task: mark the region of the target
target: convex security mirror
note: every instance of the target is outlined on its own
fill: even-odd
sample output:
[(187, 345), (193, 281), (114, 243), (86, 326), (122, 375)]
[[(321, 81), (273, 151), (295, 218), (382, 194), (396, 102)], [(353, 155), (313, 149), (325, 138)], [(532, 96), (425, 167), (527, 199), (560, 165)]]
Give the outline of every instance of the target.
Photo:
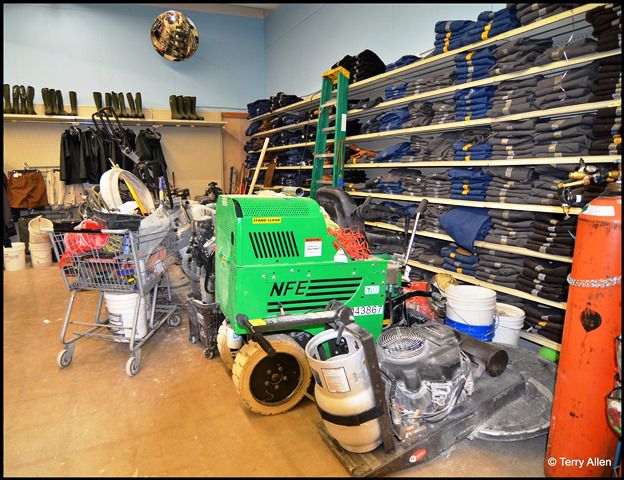
[(199, 33), (193, 21), (187, 16), (181, 12), (173, 10), (169, 10), (158, 15), (153, 23), (151, 30), (151, 40), (155, 49), (161, 56), (170, 61), (181, 61), (189, 58), (196, 52), (199, 42)]

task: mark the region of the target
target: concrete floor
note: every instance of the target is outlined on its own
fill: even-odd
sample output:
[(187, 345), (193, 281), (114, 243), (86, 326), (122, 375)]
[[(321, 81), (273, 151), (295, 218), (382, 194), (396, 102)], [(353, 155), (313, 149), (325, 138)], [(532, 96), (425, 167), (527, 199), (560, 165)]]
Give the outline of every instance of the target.
[[(320, 418), (313, 401), (305, 399), (291, 411), (273, 418), (255, 415), (242, 407), (228, 373), (219, 359), (205, 360), (199, 347), (188, 342), (188, 325), (185, 313), (182, 326), (175, 328), (164, 326), (143, 349), (142, 367), (137, 377), (128, 377), (124, 370), (128, 356), (127, 345), (85, 339), (77, 343), (72, 364), (64, 370), (56, 365), (56, 356), (61, 349), (60, 332), (69, 295), (56, 265), (48, 268), (4, 273), (4, 476), (347, 476), (346, 472), (322, 440), (315, 427)], [(464, 440), (447, 458), (439, 457), (423, 465), (398, 472), (391, 476), (542, 476), (546, 437), (521, 442), (503, 443)], [(97, 299), (95, 292), (78, 294), (75, 312), (92, 319)]]

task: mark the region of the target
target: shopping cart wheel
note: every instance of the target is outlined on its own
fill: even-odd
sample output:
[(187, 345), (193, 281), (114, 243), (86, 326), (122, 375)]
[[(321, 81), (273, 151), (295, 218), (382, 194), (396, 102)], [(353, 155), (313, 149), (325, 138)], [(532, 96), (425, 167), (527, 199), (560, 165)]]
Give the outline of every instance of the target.
[(72, 360), (72, 352), (66, 349), (65, 349), (60, 352), (59, 353), (57, 357), (57, 364), (62, 368), (69, 366)]
[(182, 316), (176, 313), (168, 318), (167, 322), (169, 326), (174, 327), (181, 325), (182, 321)]
[(126, 364), (126, 372), (128, 376), (134, 376), (139, 372), (140, 368), (140, 359), (137, 358), (133, 356), (128, 359), (128, 360)]
[(203, 355), (204, 353), (205, 358), (210, 359), (214, 358), (216, 354), (215, 350), (211, 348), (207, 348), (203, 350)]

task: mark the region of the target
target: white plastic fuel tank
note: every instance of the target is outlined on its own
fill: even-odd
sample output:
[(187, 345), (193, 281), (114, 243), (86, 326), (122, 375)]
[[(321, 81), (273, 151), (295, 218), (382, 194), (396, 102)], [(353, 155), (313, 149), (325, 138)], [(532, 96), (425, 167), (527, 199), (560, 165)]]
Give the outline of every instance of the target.
[[(305, 352), (315, 381), (315, 398), (319, 409), (333, 415), (345, 417), (357, 415), (370, 410), (375, 406), (374, 394), (366, 367), (363, 347), (357, 338), (345, 330), (342, 337), (346, 342), (349, 352), (330, 357), (329, 342), (337, 338), (337, 330), (328, 330), (313, 337), (306, 346)], [(375, 418), (358, 425), (352, 426), (340, 425), (323, 419), (324, 425), (331, 436), (346, 450), (357, 453), (373, 451), (382, 442), (379, 418)]]

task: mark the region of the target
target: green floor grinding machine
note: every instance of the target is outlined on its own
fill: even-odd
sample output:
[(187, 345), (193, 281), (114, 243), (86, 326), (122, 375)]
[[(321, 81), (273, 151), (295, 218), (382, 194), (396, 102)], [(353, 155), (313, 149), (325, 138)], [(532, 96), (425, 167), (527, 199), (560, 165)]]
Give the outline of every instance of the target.
[[(401, 318), (397, 318), (396, 309), (412, 296), (427, 296), (429, 292), (402, 292), (409, 273), (407, 262), (425, 200), (419, 206), (405, 255), (372, 255), (360, 261), (349, 258), (330, 233), (319, 202), (340, 226), (362, 226), (366, 204), (358, 211), (352, 199), (342, 190), (322, 186), (316, 200), (296, 197), (220, 195), (216, 209), (216, 300), (226, 319), (216, 340), (221, 358), (231, 370), (235, 387), (244, 405), (256, 413), (267, 415), (280, 414), (296, 406), (310, 388), (312, 374), (304, 349), (313, 337), (330, 328), (337, 330), (336, 339), (327, 346), (327, 357), (345, 354), (345, 342), (339, 341), (344, 329), (360, 340), (376, 403), (369, 411), (341, 417), (319, 409), (323, 422), (318, 424), (321, 436), (350, 474), (356, 476), (378, 475), (423, 463), (452, 448), (455, 443), (467, 437), (500, 440), (518, 440), (544, 434), (548, 428), (555, 367), (517, 347), (506, 348), (481, 342), (439, 323), (417, 325), (405, 318), (407, 309), (400, 309)], [(379, 422), (381, 443), (373, 452), (355, 453), (345, 450), (326, 428), (327, 423), (354, 427), (373, 420)], [(397, 405), (415, 402), (416, 408), (397, 411)], [(398, 324), (408, 333), (388, 336)], [(410, 389), (416, 381), (418, 392)]]

